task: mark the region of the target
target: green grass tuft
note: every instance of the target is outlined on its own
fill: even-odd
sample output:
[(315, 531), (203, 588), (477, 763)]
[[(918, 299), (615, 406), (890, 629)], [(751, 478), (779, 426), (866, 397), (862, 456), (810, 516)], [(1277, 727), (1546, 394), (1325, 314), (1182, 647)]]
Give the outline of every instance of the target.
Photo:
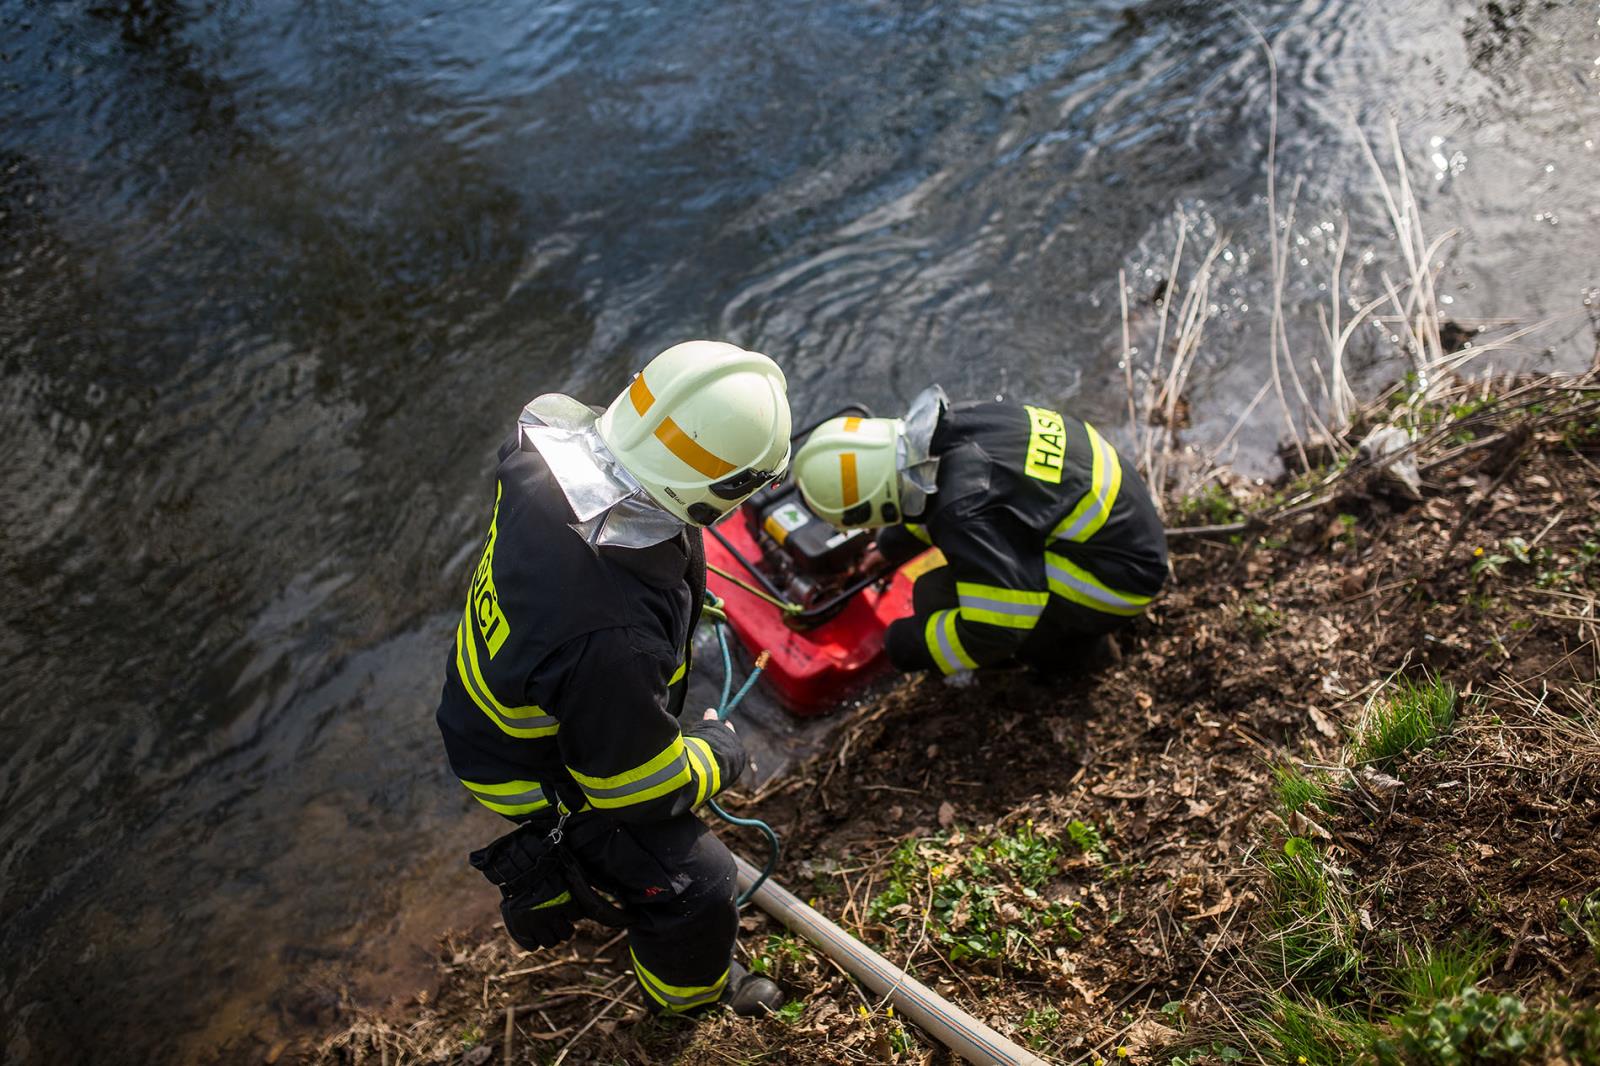
[(1453, 684), (1429, 677), (1420, 682), (1405, 678), (1393, 685), (1389, 693), (1371, 705), (1358, 730), (1352, 752), (1358, 762), (1388, 764), (1403, 753), (1423, 750), (1450, 727), (1455, 717), (1457, 694)]
[(1272, 769), (1277, 797), (1277, 812), (1287, 821), (1292, 815), (1312, 806), (1325, 813), (1331, 813), (1334, 808), (1330, 794), (1324, 782), (1307, 775), (1291, 763), (1283, 762), (1274, 765)]
[(1251, 1025), (1277, 1053), (1277, 1061), (1304, 1066), (1351, 1066), (1369, 1061), (1367, 1051), (1377, 1041), (1379, 1029), (1349, 1009), (1336, 1009), (1316, 1000), (1301, 1000), (1276, 992), (1269, 998), (1266, 1011), (1252, 1020)]
[(1267, 936), (1268, 958), (1280, 977), (1302, 991), (1326, 999), (1357, 988), (1364, 960), (1359, 943), (1359, 926), (1354, 904), (1335, 871), (1310, 840), (1293, 836), (1284, 843), (1281, 854), (1269, 854), (1264, 863), (1268, 877), (1270, 929)]
[(1476, 984), (1488, 971), (1494, 952), (1482, 937), (1463, 939), (1454, 944), (1440, 946), (1426, 943), (1413, 947), (1402, 945), (1399, 960), (1383, 983), (1409, 1006), (1428, 1006), (1438, 1001), (1455, 998)]

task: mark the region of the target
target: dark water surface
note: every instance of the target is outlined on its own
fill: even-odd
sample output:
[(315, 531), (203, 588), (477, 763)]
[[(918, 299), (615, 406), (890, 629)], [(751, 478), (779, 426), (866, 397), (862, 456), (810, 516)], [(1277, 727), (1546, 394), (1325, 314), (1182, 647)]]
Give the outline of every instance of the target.
[[(1263, 54), (1243, 21), (1221, 4), (1162, 2), (507, 3), (0, 3), (0, 572), (0, 1057), (9, 1062), (243, 1060), (328, 1011), (314, 990), (354, 978), (367, 996), (411, 993), (438, 930), (486, 914), (492, 901), (461, 855), (500, 829), (448, 776), (431, 718), (446, 643), (487, 513), (492, 453), (526, 398), (553, 389), (604, 403), (655, 350), (689, 336), (725, 337), (780, 360), (802, 419), (852, 397), (892, 409), (934, 379), (959, 398), (998, 393), (1049, 401), (1121, 428), (1117, 268), (1146, 292), (1170, 250), (1179, 208), (1201, 233), (1228, 232), (1206, 358), (1194, 383), (1195, 439), (1216, 441), (1262, 378), (1266, 349), (1264, 172), (1270, 96)], [(1583, 293), (1597, 278), (1600, 9), (1593, 3), (1244, 1), (1242, 9), (1278, 47), (1282, 186), (1302, 176), (1290, 316), (1312, 322), (1337, 222), (1350, 218), (1353, 262), (1397, 269), (1352, 122), (1378, 134), (1393, 108), (1432, 231), (1459, 228), (1442, 285), (1462, 316), (1567, 317), (1511, 362), (1575, 367), (1593, 350)], [(1265, 470), (1277, 422), (1265, 411), (1244, 434), (1243, 464)]]

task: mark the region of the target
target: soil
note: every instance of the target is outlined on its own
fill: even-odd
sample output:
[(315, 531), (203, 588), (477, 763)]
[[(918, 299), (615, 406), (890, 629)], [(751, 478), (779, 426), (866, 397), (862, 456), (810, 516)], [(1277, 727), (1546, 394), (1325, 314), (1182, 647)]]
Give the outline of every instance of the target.
[[(1020, 670), (982, 671), (964, 688), (929, 678), (907, 679), (852, 715), (826, 752), (762, 796), (729, 796), (730, 811), (770, 820), (785, 842), (778, 880), (977, 1017), (1054, 1062), (1160, 1062), (1233, 1033), (1259, 994), (1264, 855), (1292, 836), (1314, 839), (1344, 871), (1374, 953), (1397, 941), (1443, 944), (1469, 932), (1496, 946), (1485, 987), (1548, 1002), (1600, 1003), (1600, 956), (1568, 918), (1571, 904), (1600, 888), (1600, 723), (1596, 701), (1600, 517), (1600, 425), (1531, 418), (1524, 404), (1420, 455), (1424, 498), (1414, 501), (1372, 474), (1338, 480), (1329, 499), (1239, 534), (1173, 540), (1173, 578), (1160, 602), (1118, 638), (1110, 660), (1092, 675), (1045, 679)], [(626, 949), (589, 929), (562, 953), (524, 954), (496, 926), (452, 932), (441, 941), (439, 993), (387, 1006), (346, 1004), (338, 1030), (267, 1054), (285, 1061), (572, 1062), (950, 1062), (953, 1058), (753, 909), (745, 917), (740, 951), (766, 964), (799, 1006), (782, 1018), (667, 1021), (647, 1017), (625, 971)], [(895, 852), (910, 839), (959, 866), (978, 844), (1021, 829), (1062, 844), (1038, 898), (1072, 909), (1078, 936), (1042, 935), (997, 959), (959, 958), (938, 938), (871, 905), (893, 878)], [(1396, 676), (1446, 678), (1460, 694), (1454, 728), (1434, 746), (1382, 766), (1357, 766), (1348, 750), (1365, 710)], [(1330, 781), (1331, 810), (1281, 814), (1273, 768), (1287, 762)], [(1273, 488), (1223, 485), (1238, 506), (1255, 507)], [(725, 826), (722, 838), (759, 862), (761, 840)], [(1102, 851), (1069, 846), (1073, 822), (1098, 830)]]

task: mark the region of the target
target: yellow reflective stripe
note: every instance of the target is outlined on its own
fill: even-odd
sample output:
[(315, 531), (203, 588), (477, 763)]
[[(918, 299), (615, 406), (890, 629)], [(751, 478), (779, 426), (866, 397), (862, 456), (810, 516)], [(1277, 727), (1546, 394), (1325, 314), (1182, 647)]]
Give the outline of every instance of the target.
[(456, 633), (456, 666), (464, 688), (469, 696), (479, 708), (502, 732), (515, 737), (530, 738), (556, 735), (560, 723), (536, 705), (510, 708), (499, 702), (487, 685), (479, 669), (469, 613), (458, 626)]
[(661, 752), (648, 761), (632, 769), (607, 777), (588, 776), (568, 766), (569, 772), (580, 785), (592, 805), (597, 808), (615, 808), (644, 802), (672, 792), (691, 780), (688, 756), (681, 733)]
[(931, 536), (924, 525), (911, 523), (904, 523), (904, 529), (914, 537), (923, 543), (932, 546)]
[(551, 899), (536, 905), (531, 909), (536, 910), (555, 906), (572, 901), (570, 891), (564, 891), (557, 896)]
[(935, 612), (930, 616), (925, 628), (925, 640), (931, 655), (941, 672), (948, 675), (964, 670), (974, 669), (976, 664), (965, 651), (956, 632), (955, 625), (958, 612), (955, 608)]
[(460, 779), (462, 783), (481, 804), (498, 813), (508, 815), (522, 815), (546, 808), (550, 805), (544, 794), (540, 781), (518, 780), (496, 783), (482, 783)]
[(720, 791), (720, 769), (712, 749), (707, 741), (698, 737), (685, 737), (685, 744), (699, 772), (695, 775), (697, 779), (697, 795), (694, 805), (697, 806)]
[(1112, 589), (1086, 570), (1062, 556), (1047, 551), (1045, 555), (1046, 571), (1051, 591), (1070, 601), (1097, 611), (1124, 616), (1138, 615), (1153, 600), (1153, 596), (1144, 596), (1117, 591)]
[(853, 506), (859, 499), (859, 495), (856, 454), (852, 452), (846, 452), (839, 455), (842, 502), (843, 507)]
[(630, 955), (642, 988), (666, 1010), (676, 1012), (690, 1009), (716, 1001), (720, 996), (730, 972), (726, 969), (712, 984), (703, 986), (676, 986), (663, 981), (648, 970), (630, 946)]
[(668, 683), (669, 687), (676, 684), (685, 676), (687, 668), (687, 657), (685, 661), (678, 666)]
[(1049, 591), (1018, 590), (972, 582), (957, 582), (957, 588), (960, 604), (960, 615), (964, 620), (1010, 628), (1033, 629), (1048, 602)]
[(1122, 472), (1119, 458), (1114, 448), (1091, 426), (1084, 423), (1092, 451), (1091, 486), (1069, 514), (1055, 527), (1051, 538), (1085, 543), (1098, 532), (1107, 520), (1114, 506), (1121, 486)]
[[(682, 430), (671, 417), (665, 417), (655, 428), (654, 435), (675, 457), (707, 478), (719, 479), (735, 471), (736, 467), (707, 449), (691, 436)], [(634, 380), (629, 391), (630, 399), (638, 415), (643, 418), (655, 401), (641, 372)]]

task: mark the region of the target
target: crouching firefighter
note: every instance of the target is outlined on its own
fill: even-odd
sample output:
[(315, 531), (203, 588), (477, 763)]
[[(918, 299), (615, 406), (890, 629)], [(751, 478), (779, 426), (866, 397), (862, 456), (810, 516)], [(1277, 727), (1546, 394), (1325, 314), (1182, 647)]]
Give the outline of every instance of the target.
[(692, 635), (705, 594), (705, 562), (700, 530), (784, 472), (789, 460), (790, 417), (784, 375), (768, 357), (723, 343), (693, 340), (662, 351), (601, 414), (570, 397), (549, 394), (530, 402), (499, 452), (493, 513), (447, 662), (437, 718), (452, 771), (477, 801), (520, 826), (472, 855), (471, 862), (502, 890), (502, 915), (511, 937), (528, 950), (563, 942), (580, 916), (627, 927), (633, 969), (649, 1008), (679, 1014), (724, 1001), (743, 1014), (776, 1008), (783, 1000), (775, 983), (744, 972), (731, 958), (738, 925), (732, 855), (693, 812), (737, 780), (747, 761), (738, 735), (710, 711), (681, 725)]
[(892, 664), (904, 671), (936, 670), (948, 676), (1016, 658), (1048, 676), (1091, 666), (1107, 652), (1107, 635), (1140, 614), (1160, 591), (1168, 570), (1163, 526), (1137, 473), (1091, 425), (1043, 407), (993, 402), (952, 404), (935, 385), (919, 395), (904, 418), (834, 418), (816, 428), (795, 457), (796, 480), (807, 503), (818, 515), (841, 529), (882, 527), (868, 564), (897, 564), (934, 545), (949, 564), (924, 573), (913, 586), (914, 616), (891, 623), (885, 636)]

